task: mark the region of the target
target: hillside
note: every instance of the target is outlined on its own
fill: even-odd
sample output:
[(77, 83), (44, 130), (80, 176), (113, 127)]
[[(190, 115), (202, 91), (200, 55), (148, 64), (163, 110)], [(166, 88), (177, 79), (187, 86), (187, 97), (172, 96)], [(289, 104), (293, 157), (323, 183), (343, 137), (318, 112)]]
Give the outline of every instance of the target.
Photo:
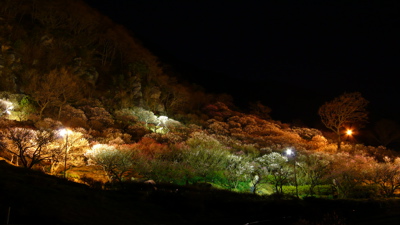
[[(208, 95), (199, 88), (188, 84), (183, 85), (184, 80), (178, 81), (172, 73), (167, 74), (168, 66), (164, 65), (135, 38), (133, 34), (122, 26), (117, 24), (79, 0), (69, 1), (65, 0), (47, 1), (17, 0), (19, 1), (2, 1), (0, 15), (0, 42), (1, 48), (0, 57), (1, 79), (0, 90), (14, 93), (30, 95), (38, 104), (39, 108), (45, 116), (56, 115), (59, 107), (58, 117), (62, 116), (62, 107), (68, 104), (73, 106), (81, 105), (82, 101), (99, 100), (108, 110), (138, 106), (164, 114), (174, 114), (197, 110), (209, 101), (213, 101), (217, 96)], [(60, 90), (56, 93), (52, 90), (47, 90), (43, 83)], [(208, 96), (202, 99), (193, 96)], [(58, 77), (57, 83), (51, 78)], [(38, 95), (47, 95), (46, 99)]]
[[(202, 87), (178, 79), (173, 69), (159, 61), (157, 57), (143, 47), (133, 34), (78, 0), (6, 0), (0, 2), (0, 79), (0, 158), (0, 192), (0, 212), (10, 212), (10, 223), (85, 224), (243, 224), (258, 221), (294, 224), (313, 224), (309, 221), (342, 220), (365, 224), (367, 219), (387, 219), (398, 223), (398, 196), (400, 188), (400, 153), (383, 146), (371, 146), (358, 142), (356, 134), (337, 134), (307, 127), (300, 123), (287, 124), (273, 119), (270, 108), (254, 101), (247, 111), (238, 108), (230, 95), (206, 93)], [(0, 214), (1, 224), (5, 214)]]

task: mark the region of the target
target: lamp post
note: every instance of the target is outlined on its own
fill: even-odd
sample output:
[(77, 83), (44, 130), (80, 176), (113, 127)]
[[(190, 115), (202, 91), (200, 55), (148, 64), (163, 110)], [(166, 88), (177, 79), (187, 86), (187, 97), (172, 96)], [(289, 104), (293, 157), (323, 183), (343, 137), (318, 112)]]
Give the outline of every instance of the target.
[(353, 135), (353, 133), (354, 135), (353, 130), (349, 129), (346, 130), (347, 139), (350, 143), (350, 144), (352, 147), (353, 151), (355, 150), (356, 146), (355, 139)]
[(297, 199), (299, 197), (298, 190), (297, 176), (296, 169), (296, 158), (295, 151), (294, 151), (290, 148), (286, 150), (286, 155), (289, 156), (293, 156), (294, 164), (294, 177), (295, 181), (296, 195)]
[(65, 129), (60, 130), (60, 135), (63, 137), (65, 137), (65, 149), (64, 166), (64, 173), (63, 175), (65, 179), (66, 177), (67, 162), (68, 146), (68, 136), (69, 130), (64, 128)]

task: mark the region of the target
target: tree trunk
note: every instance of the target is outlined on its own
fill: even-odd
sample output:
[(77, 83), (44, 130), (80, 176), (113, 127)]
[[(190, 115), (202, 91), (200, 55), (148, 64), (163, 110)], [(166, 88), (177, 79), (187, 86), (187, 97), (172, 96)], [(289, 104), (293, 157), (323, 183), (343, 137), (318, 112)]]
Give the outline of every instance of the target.
[(341, 149), (341, 139), (340, 130), (337, 130), (336, 133), (338, 135), (337, 146), (337, 151), (340, 151)]

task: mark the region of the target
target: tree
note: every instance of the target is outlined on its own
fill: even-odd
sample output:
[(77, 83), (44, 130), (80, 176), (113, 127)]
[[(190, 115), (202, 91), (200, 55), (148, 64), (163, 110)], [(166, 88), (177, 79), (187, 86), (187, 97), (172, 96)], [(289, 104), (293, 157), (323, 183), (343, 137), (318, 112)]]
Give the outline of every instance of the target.
[[(60, 166), (66, 167), (73, 162), (73, 158), (80, 158), (73, 156), (82, 154), (82, 151), (76, 151), (76, 149), (84, 149), (88, 148), (89, 144), (83, 133), (79, 129), (73, 130), (66, 129), (64, 130), (58, 130), (56, 136), (58, 136), (53, 143), (53, 147), (49, 153), (50, 169), (49, 167), (50, 174), (56, 174), (59, 170)], [(65, 135), (61, 133), (65, 131)], [(65, 172), (68, 168), (64, 168)]]
[(122, 182), (124, 176), (128, 174), (128, 172), (132, 170), (134, 165), (133, 160), (133, 156), (134, 152), (127, 150), (120, 150), (112, 146), (99, 144), (94, 146), (93, 146), (92, 150), (87, 152), (86, 156), (95, 164), (101, 166), (105, 172), (110, 182), (116, 180)]
[(376, 163), (372, 168), (371, 166), (370, 172), (367, 177), (370, 181), (379, 186), (379, 189), (382, 195), (386, 197), (392, 197), (396, 190), (400, 189), (400, 158), (396, 158), (395, 160), (391, 160), (389, 157), (385, 157), (384, 160), (386, 162)]
[(36, 108), (34, 104), (30, 98), (28, 96), (24, 96), (18, 103), (17, 107), (14, 110), (12, 114), (16, 117), (21, 121), (28, 120), (29, 117), (36, 112)]
[(213, 175), (217, 172), (222, 171), (226, 168), (228, 162), (228, 158), (229, 152), (219, 141), (212, 137), (204, 133), (197, 132), (192, 135), (186, 142), (189, 148), (182, 151), (179, 158), (181, 163), (188, 165), (195, 170), (195, 174), (200, 177), (205, 181), (212, 175)]
[(21, 128), (17, 127), (15, 128), (11, 128), (6, 131), (3, 134), (8, 141), (7, 145), (7, 149), (12, 155), (17, 157), (21, 163), (25, 168), (30, 168), (44, 160), (49, 158), (49, 144), (54, 140), (55, 136), (52, 131), (40, 130), (34, 130), (26, 128)]
[(228, 161), (226, 169), (224, 172), (228, 184), (231, 190), (232, 189), (237, 189), (240, 182), (245, 182), (250, 180), (254, 169), (253, 168), (251, 163), (250, 162), (250, 157), (249, 157), (245, 155), (236, 155), (230, 154), (232, 155), (228, 155)]
[(13, 109), (13, 105), (12, 102), (8, 101), (9, 100), (0, 99), (0, 117), (4, 116), (2, 115), (7, 115), (11, 113), (9, 111)]
[(264, 155), (255, 159), (256, 162), (259, 163), (260, 167), (264, 169), (265, 173), (264, 174), (269, 182), (274, 185), (276, 194), (283, 194), (283, 185), (287, 183), (292, 173), (287, 162), (288, 162), (288, 158), (276, 152), (272, 152), (272, 153)]
[(324, 105), (320, 107), (318, 112), (324, 125), (329, 129), (333, 131), (337, 136), (337, 142), (338, 150), (340, 150), (341, 144), (341, 136), (343, 135), (343, 131), (346, 125), (362, 124), (368, 120), (368, 114), (365, 108), (368, 103), (368, 101), (363, 98), (359, 92), (355, 92), (353, 93), (346, 93), (334, 99), (333, 101), (325, 103)]
[(42, 118), (45, 109), (51, 106), (55, 106), (59, 108), (59, 118), (63, 107), (68, 103), (81, 99), (81, 89), (77, 78), (65, 68), (58, 69), (53, 70), (43, 76), (39, 76), (33, 71), (28, 75), (29, 83), (26, 87), (26, 92), (31, 95), (33, 100), (35, 100), (40, 109), (39, 112), (39, 117)]
[(359, 188), (365, 184), (368, 184), (368, 177), (370, 177), (369, 173), (373, 170), (376, 161), (371, 157), (360, 155), (351, 155), (347, 153), (340, 153), (333, 155), (330, 167), (330, 174), (326, 177), (332, 179), (332, 186), (337, 192), (338, 196), (344, 198), (353, 197), (364, 193), (359, 193)]
[(315, 186), (321, 184), (323, 178), (327, 176), (329, 173), (331, 161), (329, 154), (315, 152), (317, 153), (307, 154), (301, 154), (298, 159), (299, 163), (298, 162), (298, 167), (300, 171), (304, 176), (305, 182), (309, 184), (310, 185), (309, 192), (310, 190), (310, 195), (313, 195)]

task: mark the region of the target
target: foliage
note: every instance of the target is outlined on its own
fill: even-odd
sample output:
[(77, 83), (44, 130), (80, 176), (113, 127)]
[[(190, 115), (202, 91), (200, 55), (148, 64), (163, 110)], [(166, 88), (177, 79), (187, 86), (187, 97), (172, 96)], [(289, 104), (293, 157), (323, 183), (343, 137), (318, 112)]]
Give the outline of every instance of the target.
[(94, 145), (91, 150), (86, 153), (86, 156), (90, 159), (89, 164), (92, 163), (101, 166), (106, 173), (108, 177), (110, 182), (117, 180), (116, 181), (122, 182), (124, 177), (128, 174), (128, 172), (132, 171), (134, 166), (133, 159), (134, 154), (132, 151), (128, 151), (120, 150), (112, 146), (104, 145)]
[(60, 119), (63, 123), (65, 126), (72, 127), (77, 127), (88, 128), (88, 119), (84, 111), (81, 109), (76, 108), (70, 105), (65, 105), (63, 108), (61, 113), (63, 117)]
[(30, 97), (26, 95), (22, 94), (18, 94), (7, 92), (0, 92), (0, 116), (6, 117), (9, 119), (14, 120), (25, 121), (29, 119), (32, 119), (32, 115), (36, 112), (36, 106)]
[(357, 192), (357, 189), (361, 186), (367, 182), (366, 178), (368, 175), (368, 173), (374, 165), (375, 161), (372, 157), (369, 157), (361, 155), (356, 155), (352, 156), (347, 153), (341, 153), (334, 155), (332, 166), (330, 170), (329, 179), (332, 179), (332, 186), (336, 189), (338, 196), (343, 198), (350, 197)]
[(283, 185), (288, 183), (289, 177), (293, 174), (287, 163), (288, 162), (288, 158), (276, 152), (272, 152), (272, 153), (264, 155), (255, 159), (259, 166), (258, 165), (257, 171), (258, 171), (257, 175), (259, 176), (259, 180), (263, 179), (268, 182), (274, 185), (276, 194), (283, 194)]
[(100, 130), (104, 128), (112, 126), (114, 122), (110, 113), (102, 107), (96, 107), (86, 106), (82, 108), (84, 109), (86, 116), (87, 114), (89, 124), (93, 129)]
[(192, 137), (187, 140), (186, 144), (190, 147), (180, 152), (179, 158), (179, 162), (188, 165), (194, 169), (196, 175), (201, 177), (205, 180), (207, 179), (207, 175), (219, 171), (226, 169), (229, 152), (218, 142), (218, 141), (207, 135), (203, 133), (194, 133)]
[(49, 171), (53, 175), (58, 173), (61, 166), (64, 167), (64, 166), (68, 167), (63, 169), (66, 171), (69, 166), (80, 166), (84, 165), (84, 161), (83, 156), (89, 148), (89, 144), (87, 139), (89, 139), (86, 130), (77, 128), (72, 130), (63, 128), (57, 130), (55, 140), (51, 143), (52, 147), (51, 153), (49, 159), (50, 166)]
[(302, 154), (298, 156), (297, 163), (297, 167), (300, 173), (299, 180), (305, 182), (303, 183), (309, 184), (309, 191), (310, 195), (314, 195), (314, 188), (318, 185), (324, 183), (324, 179), (330, 172), (331, 167), (330, 166), (332, 160), (330, 155), (325, 153), (314, 153), (312, 154)]
[(150, 160), (151, 160), (163, 157), (165, 155), (170, 151), (168, 145), (166, 144), (161, 144), (150, 138), (144, 137), (137, 143), (130, 145), (129, 148), (134, 149), (142, 156)]
[(398, 158), (391, 160), (390, 158), (386, 157), (384, 162), (377, 163), (369, 170), (367, 175), (367, 179), (374, 184), (377, 185), (380, 192), (384, 197), (391, 197), (394, 195), (395, 191), (400, 189), (400, 159)]
[(366, 123), (368, 116), (367, 112), (365, 108), (368, 103), (368, 101), (363, 98), (359, 92), (355, 92), (353, 93), (345, 93), (331, 101), (326, 103), (320, 107), (318, 112), (324, 125), (331, 130), (337, 135), (338, 139), (338, 148), (340, 150), (341, 136), (346, 125), (350, 126), (352, 125)]
[(224, 173), (225, 177), (226, 177), (227, 183), (230, 189), (237, 189), (241, 183), (249, 183), (252, 177), (251, 176), (253, 173), (254, 168), (251, 163), (251, 159), (245, 155), (236, 155), (230, 154), (232, 155), (228, 155), (228, 160), (226, 169)]
[[(275, 121), (270, 116), (271, 109), (258, 102), (251, 104), (249, 115), (235, 110), (231, 96), (206, 94), (201, 87), (182, 84), (168, 73), (168, 67), (162, 64), (127, 31), (79, 1), (54, 0), (18, 1), (0, 1), (0, 60), (0, 91), (10, 91), (0, 93), (1, 135), (0, 145), (4, 155), (28, 168), (41, 164), (52, 174), (57, 174), (65, 161), (66, 169), (85, 165), (85, 160), (102, 167), (111, 181), (121, 181), (132, 176), (152, 179), (158, 182), (181, 184), (208, 182), (233, 190), (246, 190), (250, 184), (256, 194), (258, 185), (272, 186), (278, 195), (285, 193), (285, 186), (293, 184), (294, 172), (293, 163), (280, 153), (289, 146), (299, 152), (296, 161), (297, 177), (302, 189), (308, 188), (308, 195), (319, 194), (319, 187), (328, 193), (327, 185), (332, 185), (342, 198), (351, 197), (364, 189), (370, 196), (377, 187), (382, 196), (391, 197), (399, 187), (398, 175), (399, 167), (396, 153), (384, 147), (344, 144), (339, 155), (328, 136), (317, 129), (297, 127)], [(365, 108), (367, 101), (358, 93), (345, 94), (327, 103), (318, 110), (324, 124), (338, 135), (339, 139), (345, 126), (367, 121)], [(386, 122), (377, 123), (375, 138), (383, 145), (388, 145), (398, 139), (397, 129)], [(64, 127), (72, 128), (67, 137), (57, 136), (57, 130)], [(4, 117), (26, 122), (5, 121)]]
[(0, 99), (0, 116), (8, 115), (12, 113), (9, 111), (13, 109), (13, 104), (9, 101), (2, 99)]

